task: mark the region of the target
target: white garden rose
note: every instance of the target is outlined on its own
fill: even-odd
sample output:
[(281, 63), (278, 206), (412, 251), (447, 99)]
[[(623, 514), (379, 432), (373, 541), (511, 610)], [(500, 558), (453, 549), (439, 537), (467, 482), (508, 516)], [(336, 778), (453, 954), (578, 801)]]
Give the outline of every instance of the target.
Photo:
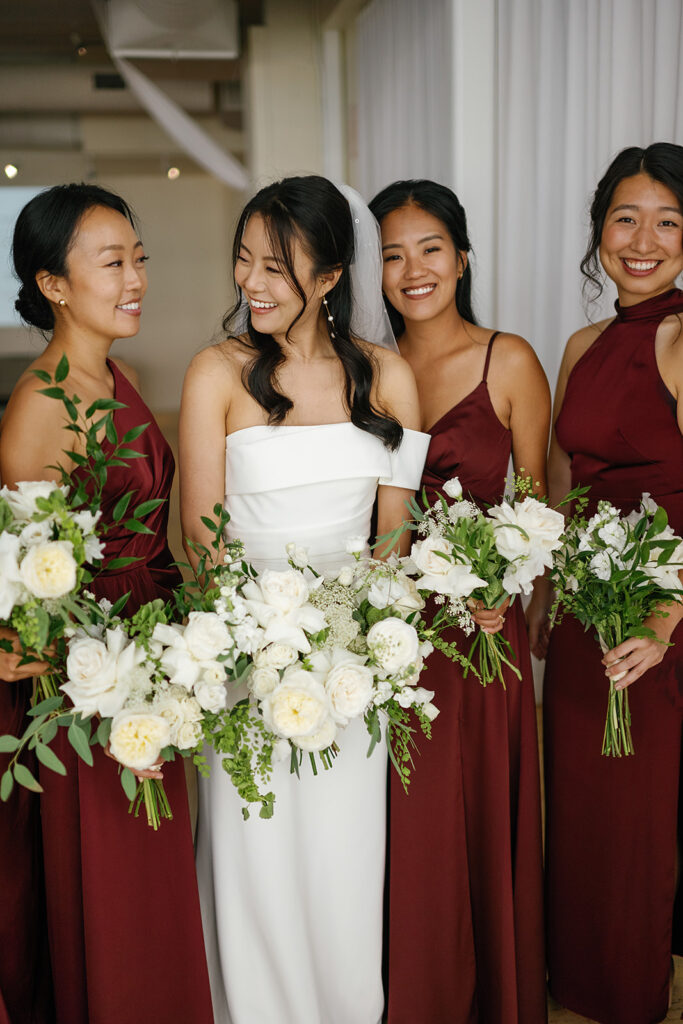
[(419, 654), (419, 642), (417, 633), (413, 626), (399, 618), (391, 617), (374, 624), (367, 633), (367, 640), (368, 648), (380, 667), (390, 674), (394, 674), (403, 671), (416, 661)]
[[(510, 561), (528, 555), (531, 549), (538, 548), (548, 554), (559, 547), (565, 524), (563, 515), (559, 512), (534, 498), (528, 496), (521, 502), (517, 501), (512, 505), (504, 503), (488, 509), (487, 516), (494, 521), (496, 549), (502, 557)], [(546, 565), (552, 565), (551, 560), (547, 560)]]
[(176, 745), (177, 741), (178, 730), (184, 723), (186, 719), (184, 706), (184, 701), (175, 696), (168, 694), (155, 699), (150, 710), (163, 719), (168, 723), (169, 729), (170, 743)]
[(325, 689), (313, 673), (298, 668), (289, 670), (289, 674), (281, 682), (263, 701), (262, 707), (264, 720), (271, 731), (287, 739), (304, 736), (315, 733), (322, 725), (329, 712), (329, 703)]
[(453, 499), (458, 499), (462, 497), (463, 490), (458, 477), (455, 477), (448, 480), (443, 486), (444, 493), (449, 497)]
[(248, 680), (248, 684), (251, 691), (257, 699), (262, 700), (274, 691), (280, 682), (280, 677), (279, 672), (274, 668), (265, 666), (263, 667), (255, 667), (251, 672)]
[(104, 641), (95, 637), (80, 637), (69, 642), (69, 651), (65, 665), (68, 682), (60, 687), (69, 697), (77, 710), (86, 716), (95, 713), (111, 718), (122, 709), (133, 684), (139, 688), (142, 682), (138, 671), (145, 659), (145, 651), (129, 640), (122, 628), (118, 627), (106, 631)]
[(20, 565), (20, 572), (22, 581), (31, 594), (39, 599), (57, 598), (65, 595), (75, 588), (77, 580), (77, 565), (73, 555), (73, 547), (69, 541), (48, 541), (29, 548)]
[(303, 575), (299, 572), (291, 569), (281, 571), (266, 570), (260, 575), (258, 582), (264, 602), (284, 614), (291, 612), (305, 603), (309, 594), (309, 587)]
[(29, 520), (38, 510), (36, 504), (36, 498), (49, 498), (54, 491), (58, 490), (67, 495), (69, 490), (67, 486), (61, 486), (51, 481), (18, 481), (14, 490), (4, 486), (0, 490), (0, 496), (7, 501), (16, 520)]
[(170, 744), (170, 727), (168, 721), (161, 716), (142, 710), (136, 711), (122, 711), (114, 717), (110, 737), (110, 749), (113, 756), (123, 764), (135, 771), (148, 769), (158, 762), (161, 750)]
[(0, 619), (8, 619), (15, 604), (19, 599), (22, 593), (21, 578), (18, 562), (20, 550), (20, 543), (19, 538), (4, 531), (0, 536)]
[(271, 667), (275, 669), (284, 669), (298, 660), (299, 653), (297, 649), (287, 644), (276, 642), (269, 644), (256, 653), (254, 657), (255, 664), (259, 667)]
[(314, 733), (305, 736), (295, 737), (292, 741), (296, 746), (305, 751), (313, 753), (327, 749), (335, 741), (337, 730), (337, 726), (331, 717), (328, 717)]
[(201, 681), (196, 684), (194, 688), (194, 694), (201, 708), (215, 714), (224, 709), (227, 705), (227, 690), (224, 682), (212, 681), (207, 681), (206, 676), (204, 676)]
[(219, 655), (228, 651), (234, 644), (229, 630), (224, 621), (214, 612), (202, 612), (192, 611), (189, 615), (187, 624), (184, 629), (183, 638), (186, 646), (191, 655), (199, 661), (212, 661)]
[(372, 670), (364, 664), (359, 663), (360, 660), (347, 653), (346, 659), (338, 662), (331, 670), (326, 679), (325, 684), (330, 703), (332, 717), (338, 724), (343, 726), (364, 712), (372, 698), (374, 678)]

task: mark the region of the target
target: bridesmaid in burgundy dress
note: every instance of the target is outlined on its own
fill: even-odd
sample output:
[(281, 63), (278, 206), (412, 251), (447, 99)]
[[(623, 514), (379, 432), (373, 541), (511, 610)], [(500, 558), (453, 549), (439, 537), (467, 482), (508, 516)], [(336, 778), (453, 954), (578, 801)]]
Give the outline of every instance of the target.
[[(683, 671), (681, 609), (668, 606), (666, 617), (654, 617), (646, 623), (674, 648), (647, 639), (630, 639), (602, 658), (594, 636), (569, 617), (552, 632), (546, 668), (544, 699), (547, 815), (547, 923), (550, 990), (560, 1003), (603, 1024), (653, 1024), (666, 1016), (669, 998), (676, 863)], [(627, 512), (638, 506), (643, 491), (666, 508), (673, 530), (683, 534), (683, 294), (673, 286), (683, 267), (683, 147), (663, 143), (621, 151), (600, 181), (591, 207), (592, 237), (582, 268), (589, 281), (599, 282), (598, 258), (617, 288), (616, 317), (580, 330), (568, 342), (558, 382), (549, 476), (553, 503), (576, 484), (590, 485), (591, 511), (602, 498)], [(628, 670), (619, 687), (628, 685), (635, 756), (613, 759), (601, 756), (608, 676)], [(539, 588), (530, 607), (530, 636), (540, 657), (547, 646), (547, 589)]]
[[(67, 766), (67, 777), (41, 772), (41, 807), (48, 930), (57, 1024), (145, 1024), (159, 1020), (210, 1024), (213, 1020), (205, 959), (183, 765), (180, 760), (163, 766), (163, 778), (174, 816), (156, 833), (128, 813), (115, 761), (94, 747), (95, 766), (87, 768), (72, 752), (61, 733), (58, 753)], [(71, 369), (65, 386), (82, 397), (84, 409), (94, 398), (113, 397), (127, 405), (113, 414), (119, 436), (135, 424), (150, 424), (133, 446), (145, 455), (109, 472), (104, 492), (103, 519), (111, 521), (112, 507), (125, 492), (133, 489), (135, 503), (158, 497), (168, 499), (174, 469), (172, 455), (151, 414), (121, 368), (107, 358), (114, 339), (136, 335), (146, 286), (145, 257), (129, 208), (119, 197), (91, 185), (66, 185), (43, 192), (24, 207), (15, 229), (13, 252), (16, 271), (22, 283), (17, 308), (26, 322), (52, 334), (44, 352), (31, 366), (53, 373), (61, 356), (66, 353)], [(28, 371), (17, 384), (0, 427), (0, 471), (4, 482), (56, 477), (48, 466), (62, 459), (74, 436), (65, 433), (62, 405), (39, 394), (37, 380)], [(153, 597), (167, 598), (178, 579), (166, 541), (167, 501), (147, 519), (153, 535), (130, 534), (116, 525), (107, 536), (106, 559), (132, 554), (140, 560), (128, 569), (101, 573), (93, 587), (97, 595), (113, 599), (130, 590), (127, 613)]]
[[(546, 1019), (543, 937), (540, 791), (535, 702), (527, 636), (520, 601), (507, 608), (477, 613), (477, 622), (491, 632), (501, 628), (516, 652), (522, 680), (506, 671), (506, 690), (499, 683), (483, 688), (474, 675), (463, 680), (461, 669), (436, 651), (430, 658), (425, 684), (434, 690), (441, 713), (434, 727), (434, 741), (422, 743), (408, 796), (392, 778), (389, 857), (388, 1024), (542, 1024)], [(452, 191), (433, 182), (416, 181), (391, 184), (370, 203), (381, 227), (385, 263), (383, 287), (402, 353), (414, 370), (422, 403), (423, 428), (433, 434), (423, 481), (431, 498), (454, 475), (479, 504), (494, 503), (502, 498), (510, 453), (516, 470), (531, 473), (539, 491), (545, 491), (545, 460), (551, 400), (545, 376), (531, 348), (522, 338), (477, 326), (470, 304), (469, 244), (464, 211)], [(471, 641), (455, 633), (465, 652)]]

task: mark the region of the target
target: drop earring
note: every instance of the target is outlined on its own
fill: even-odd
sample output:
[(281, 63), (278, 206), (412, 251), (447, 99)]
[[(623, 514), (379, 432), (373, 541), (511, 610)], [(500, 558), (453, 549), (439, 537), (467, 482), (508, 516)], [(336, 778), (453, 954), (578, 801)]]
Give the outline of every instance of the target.
[(322, 301), (325, 308), (328, 324), (328, 328), (331, 339), (335, 339), (334, 320), (329, 307), (326, 296), (324, 294)]

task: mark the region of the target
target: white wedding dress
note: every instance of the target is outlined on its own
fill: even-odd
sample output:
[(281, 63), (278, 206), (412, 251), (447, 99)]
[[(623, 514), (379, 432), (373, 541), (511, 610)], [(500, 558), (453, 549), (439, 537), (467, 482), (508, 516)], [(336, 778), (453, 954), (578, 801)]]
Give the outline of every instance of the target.
[[(383, 1009), (381, 965), (387, 757), (384, 743), (367, 759), (369, 737), (362, 721), (355, 720), (338, 738), (340, 750), (332, 768), (314, 775), (304, 760), (300, 779), (290, 773), (288, 761), (275, 766), (270, 788), (277, 794), (273, 819), (260, 820), (257, 807), (244, 822), (239, 797), (215, 756), (209, 780), (201, 780), (197, 864), (207, 954), (216, 1024), (379, 1024)], [(347, 422), (316, 426), (255, 426), (234, 432), (226, 438), (226, 508), (231, 516), (227, 535), (243, 539), (248, 559), (257, 567), (286, 568), (285, 546), (290, 540), (307, 547), (312, 565), (332, 569), (348, 561), (344, 543), (351, 536), (368, 536), (377, 484), (417, 489), (430, 437), (408, 429), (398, 452), (388, 452), (379, 439)]]

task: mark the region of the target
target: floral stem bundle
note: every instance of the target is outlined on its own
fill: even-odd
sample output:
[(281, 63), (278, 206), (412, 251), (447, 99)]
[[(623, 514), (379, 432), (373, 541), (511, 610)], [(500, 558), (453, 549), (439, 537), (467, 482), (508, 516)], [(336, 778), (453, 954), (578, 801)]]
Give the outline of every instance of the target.
[[(623, 515), (607, 501), (600, 501), (595, 514), (587, 520), (584, 514), (585, 500), (580, 501), (572, 518), (568, 521), (563, 545), (556, 557), (551, 576), (557, 595), (553, 619), (569, 611), (586, 629), (593, 627), (603, 654), (630, 637), (660, 638), (643, 622), (653, 615), (667, 616), (665, 605), (681, 599), (682, 584), (678, 574), (683, 564), (683, 542), (668, 525), (666, 511), (651, 500), (648, 494), (643, 494), (640, 507), (627, 515)], [(603, 755), (617, 757), (634, 753), (628, 691), (614, 688), (623, 673), (609, 680), (608, 705), (602, 748)]]

